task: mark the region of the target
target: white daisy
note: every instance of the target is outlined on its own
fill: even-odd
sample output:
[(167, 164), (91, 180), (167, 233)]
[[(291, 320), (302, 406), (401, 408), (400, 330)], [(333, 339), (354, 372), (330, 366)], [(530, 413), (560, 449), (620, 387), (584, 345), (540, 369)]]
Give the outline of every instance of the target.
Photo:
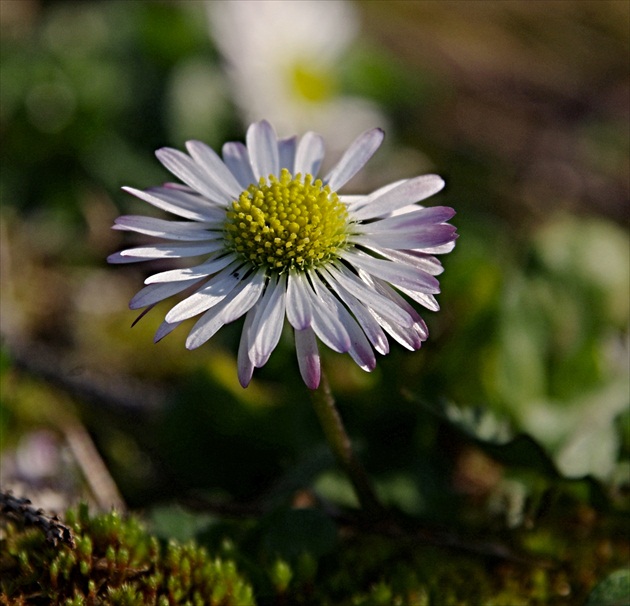
[(265, 116), (274, 124), (279, 133), (288, 134), (312, 129), (322, 134), (333, 149), (343, 149), (360, 132), (374, 124), (383, 124), (386, 119), (375, 103), (365, 98), (349, 95), (341, 90), (341, 68), (347, 53), (360, 31), (359, 15), (351, 2), (337, 0), (319, 1), (254, 0), (224, 1), (212, 0), (207, 6), (212, 36), (225, 61), (233, 96), (247, 124)]
[(310, 131), (301, 138), (278, 139), (270, 123), (263, 121), (250, 125), (245, 144), (230, 141), (223, 146), (222, 158), (200, 141), (186, 142), (188, 154), (166, 147), (155, 152), (161, 163), (186, 185), (170, 184), (142, 191), (132, 188), (123, 189), (156, 207), (185, 219), (178, 222), (140, 216), (121, 216), (113, 227), (163, 239), (167, 242), (126, 249), (107, 258), (110, 264), (203, 256), (203, 262), (192, 267), (161, 272), (150, 276), (130, 304), (131, 309), (150, 308), (160, 301), (188, 289), (193, 291), (169, 311), (155, 336), (157, 342), (186, 319), (199, 316), (185, 343), (190, 350), (204, 344), (224, 325), (245, 316), (238, 353), (238, 374), (241, 385), (248, 386), (255, 368), (263, 366), (278, 343), (286, 319), (294, 331), (299, 368), (307, 387), (316, 389), (321, 378), (317, 339), (337, 352), (348, 352), (361, 368), (370, 372), (376, 365), (375, 352), (389, 353), (388, 335), (410, 350), (417, 350), (428, 336), (426, 324), (408, 300), (437, 311), (438, 276), (443, 269), (435, 255), (453, 250), (457, 230), (447, 222), (455, 213), (451, 208), (440, 206), (425, 208), (416, 203), (443, 189), (443, 179), (432, 174), (395, 182), (366, 195), (350, 196), (337, 193), (365, 164), (383, 141), (384, 131), (375, 128), (359, 136), (323, 180), (316, 177), (325, 152), (322, 137)]

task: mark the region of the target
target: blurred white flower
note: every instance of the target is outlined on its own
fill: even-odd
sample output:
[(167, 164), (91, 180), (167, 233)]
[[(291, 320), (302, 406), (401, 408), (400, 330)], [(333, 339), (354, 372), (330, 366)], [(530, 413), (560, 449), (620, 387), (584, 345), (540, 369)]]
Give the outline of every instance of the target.
[(229, 1), (218, 0), (207, 3), (212, 35), (226, 62), (235, 100), (241, 111), (245, 124), (264, 118), (271, 120), (282, 135), (313, 129), (322, 134), (334, 150), (345, 148), (355, 135), (375, 124), (387, 125), (376, 104), (364, 98), (345, 96), (339, 91), (340, 65), (350, 44), (356, 37), (359, 27), (358, 17), (352, 4), (342, 0), (319, 1), (315, 0), (251, 0)]
[(410, 350), (417, 350), (428, 336), (427, 326), (407, 298), (429, 309), (437, 310), (438, 279), (443, 267), (434, 255), (450, 252), (455, 246), (456, 228), (446, 222), (455, 214), (452, 208), (440, 206), (426, 208), (416, 203), (440, 191), (445, 183), (437, 175), (425, 175), (392, 183), (364, 197), (337, 193), (367, 162), (383, 141), (384, 131), (372, 128), (355, 140), (324, 179), (316, 178), (324, 156), (323, 137), (309, 131), (301, 138), (279, 139), (268, 121), (251, 124), (245, 143), (231, 142), (224, 144), (221, 157), (199, 140), (186, 143), (188, 154), (167, 147), (156, 152), (163, 165), (187, 185), (169, 184), (143, 191), (126, 187), (127, 192), (186, 221), (171, 221), (141, 216), (118, 217), (114, 228), (160, 238), (166, 241), (124, 250), (109, 257), (110, 263), (125, 263), (159, 259), (205, 258), (201, 265), (156, 273), (145, 280), (146, 285), (131, 301), (132, 309), (148, 308), (184, 290), (189, 295), (169, 311), (155, 338), (159, 340), (188, 318), (199, 317), (185, 344), (191, 349), (201, 346), (226, 324), (245, 316), (238, 354), (238, 375), (243, 387), (250, 382), (254, 368), (263, 367), (278, 343), (286, 320), (293, 327), (299, 367), (305, 383), (314, 390), (320, 382), (320, 363), (317, 338), (336, 352), (348, 352), (360, 367), (369, 372), (376, 366), (375, 351), (385, 355), (390, 349), (386, 333)]

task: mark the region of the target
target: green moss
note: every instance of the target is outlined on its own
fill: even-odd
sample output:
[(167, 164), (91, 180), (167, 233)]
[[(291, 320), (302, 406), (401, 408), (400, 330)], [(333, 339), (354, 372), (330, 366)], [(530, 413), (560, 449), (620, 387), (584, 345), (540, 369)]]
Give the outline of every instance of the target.
[(206, 550), (192, 543), (182, 544), (172, 541), (163, 547), (145, 529), (135, 517), (126, 518), (115, 512), (91, 516), (86, 506), (67, 511), (66, 522), (74, 534), (74, 547), (64, 544), (54, 546), (38, 528), (22, 529), (12, 522), (7, 523), (4, 537), (0, 544), (0, 568), (3, 574), (0, 583), (0, 603), (13, 606), (22, 604), (75, 606), (100, 605), (123, 606), (185, 605), (196, 606), (246, 606), (254, 604), (253, 589), (237, 570), (233, 562), (210, 557)]
[[(480, 529), (465, 536), (459, 531), (439, 533), (428, 528), (387, 526), (380, 533), (354, 525), (336, 525), (338, 537), (334, 547), (316, 554), (303, 543), (300, 549), (286, 549), (286, 539), (270, 541), (265, 532), (281, 533), (287, 526), (248, 520), (224, 527), (226, 535), (217, 534), (209, 550), (221, 556), (211, 558), (208, 551), (192, 542), (160, 542), (148, 533), (136, 517), (124, 517), (116, 512), (91, 516), (85, 506), (66, 512), (65, 521), (72, 536), (52, 544), (50, 528), (55, 518), (48, 518), (48, 525), (25, 529), (9, 518), (0, 547), (0, 604), (8, 606), (105, 606), (198, 606), (284, 606), (549, 606), (567, 606), (584, 603), (597, 584), (628, 561), (628, 532), (623, 516), (597, 513), (586, 505), (564, 502), (539, 519), (535, 527), (516, 529), (499, 537)], [(253, 579), (250, 585), (238, 571), (235, 562)]]

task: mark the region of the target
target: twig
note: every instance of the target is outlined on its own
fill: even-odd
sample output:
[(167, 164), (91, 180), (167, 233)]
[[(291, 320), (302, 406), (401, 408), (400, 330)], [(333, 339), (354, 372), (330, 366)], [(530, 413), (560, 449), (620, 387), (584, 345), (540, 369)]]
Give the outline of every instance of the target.
[(75, 547), (74, 537), (71, 529), (60, 521), (57, 515), (50, 516), (46, 515), (42, 509), (35, 509), (29, 499), (25, 498), (20, 498), (13, 496), (11, 492), (0, 492), (0, 510), (3, 516), (16, 522), (24, 526), (34, 526), (40, 528), (45, 534), (47, 542), (56, 547), (60, 542), (71, 548)]

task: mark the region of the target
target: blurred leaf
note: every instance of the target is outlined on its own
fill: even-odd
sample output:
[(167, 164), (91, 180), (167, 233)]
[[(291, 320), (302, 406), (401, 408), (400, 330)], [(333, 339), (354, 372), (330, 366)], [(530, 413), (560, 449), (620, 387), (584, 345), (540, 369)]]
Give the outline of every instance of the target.
[(564, 281), (571, 280), (582, 286), (582, 290), (595, 287), (603, 296), (606, 315), (602, 320), (612, 320), (615, 324), (627, 325), (629, 312), (630, 268), (630, 244), (627, 231), (609, 221), (595, 218), (583, 219), (568, 215), (561, 215), (551, 220), (537, 232), (533, 243), (536, 251), (548, 270)]
[(186, 542), (195, 538), (200, 532), (205, 530), (212, 524), (214, 520), (213, 516), (191, 513), (176, 505), (166, 505), (152, 508), (148, 515), (148, 519), (153, 533), (158, 536), (166, 540), (170, 539), (174, 539), (181, 542)]
[(626, 569), (622, 569), (614, 572), (596, 586), (589, 596), (585, 606), (627, 606), (630, 602), (630, 570)]
[(574, 484), (583, 484), (587, 494), (584, 496), (602, 508), (608, 503), (608, 498), (602, 484), (587, 471), (579, 475), (566, 476), (547, 449), (532, 436), (524, 433), (512, 434), (504, 423), (499, 421), (491, 410), (465, 412), (460, 408), (453, 405), (438, 408), (423, 404), (427, 408), (453, 428), (461, 435), (472, 441), (490, 457), (512, 469), (531, 470), (550, 480), (568, 482)]
[(602, 480), (608, 479), (613, 470), (618, 459), (621, 437), (617, 419), (628, 407), (628, 381), (622, 378), (606, 385), (602, 388), (586, 394), (572, 402), (570, 407), (547, 401), (533, 402), (521, 412), (521, 426), (548, 448), (560, 472), (567, 477), (577, 477), (591, 474)]
[(513, 434), (505, 420), (501, 420), (491, 410), (459, 408), (453, 405), (448, 405), (438, 414), (452, 426), (476, 443), (483, 451), (496, 460), (508, 466), (531, 469), (549, 477), (557, 477), (559, 474), (553, 461), (543, 447), (531, 436), (524, 434)]
[(331, 470), (319, 475), (314, 484), (314, 490), (320, 497), (341, 506), (355, 508), (359, 507), (359, 503), (352, 485), (347, 476), (336, 470)]

